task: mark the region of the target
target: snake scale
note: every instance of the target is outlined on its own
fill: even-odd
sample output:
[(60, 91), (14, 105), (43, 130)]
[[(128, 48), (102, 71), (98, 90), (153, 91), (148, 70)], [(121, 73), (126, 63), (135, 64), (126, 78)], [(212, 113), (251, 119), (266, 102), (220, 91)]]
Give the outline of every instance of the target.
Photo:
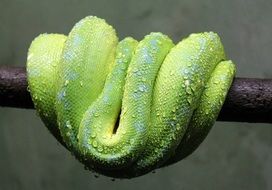
[(104, 20), (94, 16), (88, 16), (79, 21), (67, 36), (60, 34), (41, 34), (32, 42), (28, 52), (27, 65), (27, 73), (29, 88), (36, 110), (47, 127), (60, 142), (65, 146), (83, 163), (91, 170), (111, 177), (129, 178), (145, 174), (159, 167), (165, 166), (178, 161), (192, 153), (204, 139), (217, 118), (235, 74), (235, 66), (230, 60), (226, 60), (223, 46), (218, 35), (213, 32), (208, 32), (192, 34), (175, 45), (170, 38), (160, 32), (152, 32), (139, 42), (131, 37), (127, 37), (119, 42), (115, 30)]

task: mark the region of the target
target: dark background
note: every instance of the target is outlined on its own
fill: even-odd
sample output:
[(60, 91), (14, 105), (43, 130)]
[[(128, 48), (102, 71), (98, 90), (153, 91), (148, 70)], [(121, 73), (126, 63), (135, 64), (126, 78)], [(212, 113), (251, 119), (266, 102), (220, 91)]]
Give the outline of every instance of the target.
[[(188, 158), (168, 168), (157, 170), (155, 174), (151, 174), (131, 180), (117, 180), (113, 182), (108, 178), (101, 176), (97, 179), (89, 171), (85, 171), (82, 165), (72, 157), (70, 153), (58, 143), (49, 133), (33, 110), (0, 108), (0, 189), (67, 189), (104, 189), (108, 188), (120, 190), (125, 189), (200, 189), (204, 190), (217, 189), (255, 189), (272, 189), (272, 124), (257, 124), (217, 122), (208, 137), (195, 153)], [(24, 66), (26, 60), (27, 50), (33, 38), (42, 33), (67, 33), (77, 21), (88, 15), (95, 15), (105, 19), (117, 29), (120, 39), (130, 35), (138, 39), (152, 31), (160, 31), (168, 35), (176, 42), (193, 32), (214, 31), (220, 35), (228, 55), (237, 65), (238, 71), (236, 76), (245, 77), (272, 78), (271, 54), (272, 50), (272, 1), (266, 0), (207, 0), (203, 1), (191, 0), (176, 1), (167, 0), (137, 0), (132, 1), (118, 0), (107, 1), (103, 0), (48, 0), (44, 1), (32, 0), (0, 0), (0, 64), (12, 64)]]

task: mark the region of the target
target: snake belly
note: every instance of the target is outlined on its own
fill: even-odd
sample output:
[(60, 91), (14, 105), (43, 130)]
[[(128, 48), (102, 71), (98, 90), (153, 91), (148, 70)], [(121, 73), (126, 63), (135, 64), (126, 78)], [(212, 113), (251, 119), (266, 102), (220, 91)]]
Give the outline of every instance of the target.
[(142, 175), (155, 169), (178, 161), (192, 153), (204, 139), (217, 118), (235, 74), (235, 66), (230, 60), (226, 60), (223, 46), (218, 35), (213, 32), (207, 32), (190, 35), (175, 45), (169, 37), (159, 32), (152, 32), (139, 42), (131, 37), (127, 37), (119, 42), (115, 30), (105, 20), (92, 16), (88, 16), (78, 22), (67, 36), (60, 34), (43, 34), (34, 39), (28, 51), (27, 66), (27, 73), (29, 88), (36, 110), (51, 133), (83, 163), (91, 170), (111, 177), (129, 178)]

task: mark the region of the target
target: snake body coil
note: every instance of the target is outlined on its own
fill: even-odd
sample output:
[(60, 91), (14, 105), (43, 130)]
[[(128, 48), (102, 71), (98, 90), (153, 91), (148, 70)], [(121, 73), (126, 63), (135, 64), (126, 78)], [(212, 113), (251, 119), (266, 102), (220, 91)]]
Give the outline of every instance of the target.
[(235, 73), (235, 65), (230, 61), (225, 61), (224, 50), (218, 35), (212, 32), (193, 34), (176, 45), (165, 35), (158, 33), (152, 33), (146, 36), (139, 42), (130, 37), (118, 42), (115, 30), (102, 19), (90, 16), (83, 19), (75, 25), (68, 36), (57, 34), (42, 34), (33, 41), (28, 52), (27, 67), (28, 82), (33, 101), (40, 116), (48, 128), (58, 140), (74, 153), (76, 157), (90, 169), (109, 176), (120, 177), (132, 177), (141, 175), (162, 166), (178, 161), (193, 152), (203, 140), (214, 123), (222, 106)]

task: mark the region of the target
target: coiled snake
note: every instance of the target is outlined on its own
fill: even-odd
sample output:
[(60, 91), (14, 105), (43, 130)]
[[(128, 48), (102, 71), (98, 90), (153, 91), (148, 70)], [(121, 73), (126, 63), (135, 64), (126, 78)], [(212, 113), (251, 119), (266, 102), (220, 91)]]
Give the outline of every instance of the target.
[(29, 88), (35, 107), (46, 126), (74, 155), (90, 169), (108, 176), (119, 177), (132, 177), (142, 175), (159, 167), (173, 163), (185, 157), (194, 151), (206, 136), (217, 117), (233, 79), (235, 72), (235, 65), (230, 61), (226, 61), (224, 50), (218, 35), (212, 32), (193, 34), (183, 40), (176, 45), (165, 35), (161, 33), (151, 33), (139, 42), (130, 37), (126, 38), (119, 42), (115, 30), (102, 19), (92, 16), (88, 16), (77, 23), (68, 36), (57, 34), (42, 34), (33, 41), (29, 49), (27, 61), (27, 72)]

